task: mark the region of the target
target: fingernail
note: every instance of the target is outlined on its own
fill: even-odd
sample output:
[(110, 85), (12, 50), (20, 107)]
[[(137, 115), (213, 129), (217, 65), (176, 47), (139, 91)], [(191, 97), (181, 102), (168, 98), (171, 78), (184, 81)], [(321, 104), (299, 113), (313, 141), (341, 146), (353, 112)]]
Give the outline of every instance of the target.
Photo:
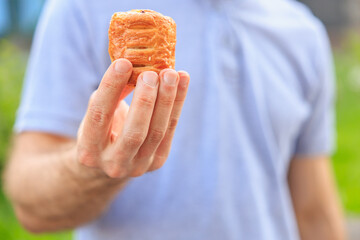
[(147, 71), (142, 74), (142, 78), (145, 83), (153, 87), (156, 87), (158, 82), (158, 75), (154, 72), (151, 71)]
[(122, 74), (127, 73), (129, 72), (131, 68), (131, 64), (127, 61), (122, 59), (119, 60), (118, 59), (115, 65), (115, 71)]
[(176, 84), (177, 78), (177, 73), (174, 71), (169, 70), (164, 73), (164, 82), (169, 85), (174, 86)]
[(185, 88), (185, 86), (186, 88), (189, 82), (188, 79), (190, 79), (186, 76), (180, 76), (179, 84), (180, 86)]

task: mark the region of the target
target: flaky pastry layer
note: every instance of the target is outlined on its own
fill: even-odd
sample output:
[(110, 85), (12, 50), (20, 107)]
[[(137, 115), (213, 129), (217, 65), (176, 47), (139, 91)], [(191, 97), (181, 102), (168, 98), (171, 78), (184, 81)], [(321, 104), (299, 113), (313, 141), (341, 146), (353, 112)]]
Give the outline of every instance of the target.
[(151, 10), (132, 10), (127, 12), (118, 12), (113, 14), (109, 29), (109, 52), (111, 60), (113, 61), (120, 58), (127, 58), (133, 65), (133, 72), (129, 81), (128, 85), (136, 86), (137, 78), (142, 71), (154, 71), (158, 73), (163, 69), (168, 68), (174, 69), (175, 65), (176, 26), (176, 25), (173, 19)]

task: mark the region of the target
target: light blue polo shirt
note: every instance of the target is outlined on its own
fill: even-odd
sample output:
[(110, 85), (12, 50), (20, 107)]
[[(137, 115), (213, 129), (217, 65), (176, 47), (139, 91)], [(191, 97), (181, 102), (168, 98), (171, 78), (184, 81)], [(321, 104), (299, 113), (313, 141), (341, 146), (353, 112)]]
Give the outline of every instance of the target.
[(75, 138), (79, 124), (85, 113), (89, 96), (96, 88), (110, 63), (107, 32), (111, 16), (114, 12), (143, 8), (153, 9), (173, 18), (177, 24), (176, 69), (186, 69), (192, 77), (187, 98), (174, 139), (170, 156), (162, 169), (132, 180), (123, 191), (119, 193), (106, 211), (97, 219), (77, 229), (76, 240), (116, 240), (120, 239), (139, 240), (197, 240), (242, 239), (291, 240), (299, 238), (287, 181), (288, 167), (293, 155), (315, 155), (331, 153), (333, 145), (333, 97), (334, 85), (331, 55), (326, 33), (321, 23), (300, 3), (289, 0), (155, 0), (151, 1), (141, 0), (50, 0), (41, 18), (34, 41), (25, 82), (22, 102), (18, 112), (15, 128), (17, 132), (28, 130), (48, 132)]

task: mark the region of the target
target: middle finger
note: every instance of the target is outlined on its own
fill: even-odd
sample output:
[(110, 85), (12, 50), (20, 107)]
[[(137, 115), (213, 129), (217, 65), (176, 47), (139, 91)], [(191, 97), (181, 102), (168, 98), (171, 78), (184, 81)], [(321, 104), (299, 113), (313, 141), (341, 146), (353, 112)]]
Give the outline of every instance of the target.
[(133, 161), (134, 167), (132, 174), (133, 177), (143, 175), (147, 170), (151, 163), (151, 157), (159, 145), (164, 136), (167, 129), (168, 124), (173, 106), (176, 95), (179, 78), (178, 74), (175, 70), (167, 69), (160, 73), (160, 85), (158, 95), (155, 106), (149, 129), (149, 131), (145, 140), (138, 152)]

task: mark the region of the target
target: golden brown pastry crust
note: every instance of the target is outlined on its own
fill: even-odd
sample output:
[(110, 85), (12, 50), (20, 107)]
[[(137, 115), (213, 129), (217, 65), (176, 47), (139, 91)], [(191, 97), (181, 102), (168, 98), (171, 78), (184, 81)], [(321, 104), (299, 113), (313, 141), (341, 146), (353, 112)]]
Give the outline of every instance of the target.
[(158, 73), (164, 68), (175, 68), (176, 25), (173, 19), (151, 10), (133, 10), (126, 12), (118, 12), (113, 14), (109, 29), (109, 53), (112, 61), (121, 58), (127, 58), (133, 65), (133, 72), (128, 83), (130, 85), (135, 86), (139, 74), (144, 71), (154, 71)]

